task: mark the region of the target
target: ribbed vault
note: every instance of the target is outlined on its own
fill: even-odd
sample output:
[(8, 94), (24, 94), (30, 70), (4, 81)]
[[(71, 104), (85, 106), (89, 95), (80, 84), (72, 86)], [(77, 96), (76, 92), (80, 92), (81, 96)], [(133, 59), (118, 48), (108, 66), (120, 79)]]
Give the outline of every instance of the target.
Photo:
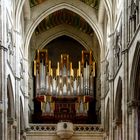
[[(100, 0), (79, 0), (86, 4), (96, 9), (98, 9)], [(48, 0), (30, 0), (30, 6), (33, 7), (42, 3)]]
[(78, 30), (80, 30), (85, 33), (91, 36), (93, 35), (93, 31), (92, 29), (86, 21), (81, 17), (75, 13), (66, 9), (62, 9), (62, 10), (57, 11), (51, 14), (42, 20), (42, 22), (37, 26), (35, 30), (35, 34), (37, 35), (47, 30), (49, 30), (49, 29), (62, 24), (67, 24), (74, 27)]

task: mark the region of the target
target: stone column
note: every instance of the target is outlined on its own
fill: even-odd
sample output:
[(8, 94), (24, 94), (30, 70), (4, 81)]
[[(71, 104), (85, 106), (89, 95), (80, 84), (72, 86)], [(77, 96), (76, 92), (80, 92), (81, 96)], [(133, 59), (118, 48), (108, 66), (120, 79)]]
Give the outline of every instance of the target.
[(26, 67), (25, 72), (25, 94), (24, 105), (25, 103), (24, 107), (25, 105), (24, 112), (25, 124), (25, 128), (28, 129), (29, 128), (29, 124), (28, 120), (29, 122), (28, 113), (28, 108), (29, 110), (28, 105), (29, 101), (28, 88), (28, 82), (29, 78), (28, 71), (28, 60), (24, 59), (24, 66)]
[(6, 69), (6, 57), (7, 49), (3, 46), (0, 44), (0, 138), (1, 140), (5, 140), (7, 137), (7, 84)]
[(114, 55), (113, 52), (113, 44), (114, 46), (113, 40), (113, 36), (110, 36), (110, 46), (108, 59), (109, 63), (109, 86), (110, 100), (110, 109), (109, 107), (110, 112), (109, 116), (110, 120), (109, 119), (110, 123), (109, 129), (110, 127), (109, 131), (110, 129), (109, 136), (109, 140), (113, 140), (113, 124), (112, 126), (113, 122), (113, 115), (114, 101), (114, 81), (113, 77), (114, 79), (113, 73), (114, 75), (113, 66)]
[(104, 127), (105, 123), (105, 83), (104, 85), (105, 81), (105, 71), (104, 73), (105, 67), (105, 61), (104, 59), (101, 63), (101, 123)]
[(15, 103), (16, 117), (15, 115), (17, 123), (16, 132), (16, 140), (20, 140), (20, 79), (21, 81), (20, 76), (20, 43), (18, 39), (20, 35), (18, 31), (16, 31), (15, 34)]
[(129, 82), (128, 77), (128, 58), (127, 43), (127, 29), (126, 31), (127, 27), (127, 1), (125, 0), (123, 1), (122, 20), (122, 53), (121, 51), (122, 59), (122, 139), (124, 140), (128, 140), (128, 125), (127, 112), (126, 114), (127, 110), (127, 106), (128, 94), (128, 80)]
[(133, 136), (132, 138), (132, 129), (133, 131), (132, 126), (132, 111), (131, 107), (128, 106), (128, 113), (127, 111), (128, 117), (128, 140), (132, 140)]
[(113, 123), (114, 137), (114, 139), (112, 140), (122, 140), (122, 122), (118, 120), (114, 120)]
[(5, 47), (6, 45), (6, 19), (5, 21), (6, 17), (6, 13), (5, 2), (4, 0), (0, 0), (0, 140), (6, 140), (7, 138), (7, 83), (6, 66), (6, 62), (7, 48)]
[(138, 140), (138, 124), (139, 126), (138, 121), (138, 108), (140, 105), (140, 101), (135, 100), (131, 100), (128, 104), (128, 113), (129, 117), (128, 115), (129, 121), (129, 135), (128, 133), (129, 140)]
[(20, 79), (17, 75), (16, 78), (15, 85), (16, 83), (15, 88), (16, 86), (15, 90), (16, 89), (15, 93), (16, 92), (15, 104), (16, 116), (16, 121), (18, 125), (17, 124), (16, 131), (16, 140), (20, 140), (20, 93), (19, 95), (20, 87)]

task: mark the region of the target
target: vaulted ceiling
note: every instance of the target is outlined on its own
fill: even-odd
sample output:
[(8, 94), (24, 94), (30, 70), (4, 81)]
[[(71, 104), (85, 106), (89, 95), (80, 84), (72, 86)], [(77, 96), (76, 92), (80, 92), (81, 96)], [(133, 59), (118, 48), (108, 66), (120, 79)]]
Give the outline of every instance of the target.
[[(46, 16), (36, 27), (34, 31), (34, 35), (38, 38), (33, 39), (34, 40), (37, 42), (35, 46), (37, 47), (41, 46), (45, 44), (46, 40), (52, 38), (52, 35), (56, 37), (58, 36), (54, 33), (55, 34), (50, 34), (56, 31), (60, 28), (60, 30), (64, 31), (66, 31), (66, 34), (62, 34), (67, 36), (67, 32), (71, 32), (70, 33), (70, 37), (71, 37), (77, 40), (87, 49), (87, 48), (91, 48), (95, 46), (97, 47), (98, 41), (96, 34), (93, 29), (94, 28), (89, 25), (90, 22), (88, 20), (88, 22), (85, 20), (87, 19), (80, 16), (82, 14), (77, 14), (79, 13), (66, 8), (62, 8), (62, 9), (56, 11)], [(91, 13), (88, 14), (93, 14), (95, 17), (95, 21), (98, 16), (100, 0), (74, 0), (75, 4), (78, 3), (79, 3), (79, 10), (81, 5), (82, 7), (89, 8)], [(44, 4), (50, 4), (51, 2), (51, 0), (29, 0), (30, 2), (30, 8), (33, 9), (34, 12), (36, 12), (34, 9), (41, 7)], [(67, 28), (71, 29), (71, 31), (67, 30)], [(89, 43), (87, 43), (87, 39)], [(59, 32), (60, 33), (62, 31), (59, 31)], [(93, 42), (94, 39), (94, 44)], [(69, 37), (69, 33), (68, 34)]]
[(41, 34), (41, 33), (46, 31), (50, 29), (51, 28), (52, 28), (61, 24), (66, 24), (72, 26), (78, 30), (79, 30), (91, 36), (93, 35), (93, 31), (89, 24), (81, 17), (75, 13), (70, 11), (66, 9), (62, 9), (62, 10), (57, 11), (53, 13), (47, 17), (36, 27), (35, 32), (36, 35)]
[[(62, 25), (65, 25), (66, 24), (73, 27), (78, 30), (82, 31), (82, 32), (91, 36), (93, 36), (94, 32), (93, 30), (87, 22), (81, 17), (77, 14), (73, 12), (66, 9), (62, 9), (60, 10), (55, 12), (51, 14), (42, 20), (36, 28), (35, 31), (35, 35), (40, 35), (42, 33), (47, 31), (52, 28), (56, 26), (64, 24)], [(83, 3), (93, 8), (94, 8), (95, 12), (97, 13), (99, 8), (99, 4), (100, 0), (78, 0), (76, 1), (81, 1), (81, 3)], [(40, 4), (44, 4), (42, 3), (48, 0), (30, 0), (30, 6), (31, 8), (36, 6)]]
[[(79, 0), (86, 4), (96, 9), (98, 9), (99, 5), (99, 1), (101, 0)], [(30, 0), (30, 6), (33, 7), (42, 3), (48, 0)]]

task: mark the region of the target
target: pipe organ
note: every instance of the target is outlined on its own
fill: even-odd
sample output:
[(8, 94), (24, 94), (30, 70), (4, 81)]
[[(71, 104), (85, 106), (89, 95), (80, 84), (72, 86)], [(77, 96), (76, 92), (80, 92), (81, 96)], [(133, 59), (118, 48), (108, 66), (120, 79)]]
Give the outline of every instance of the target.
[[(71, 61), (70, 60), (70, 56), (67, 54), (61, 54), (60, 60), (57, 62), (57, 66), (56, 67), (52, 67), (52, 62), (48, 58), (48, 51), (46, 50), (37, 50), (36, 57), (34, 61), (34, 67), (35, 89), (35, 96), (34, 103), (39, 105), (40, 107), (41, 116), (38, 118), (42, 118), (43, 122), (47, 122), (45, 121), (48, 120), (52, 122), (57, 122), (61, 120), (65, 120), (76, 121), (80, 120), (82, 121), (88, 119), (88, 117), (89, 107), (90, 103), (94, 101), (94, 97), (95, 74), (95, 62), (93, 58), (93, 54), (92, 51), (82, 51), (82, 55), (81, 61), (78, 62), (77, 68), (73, 66)], [(38, 109), (35, 113), (35, 114), (40, 111)], [(38, 115), (34, 115), (34, 117), (36, 116)]]

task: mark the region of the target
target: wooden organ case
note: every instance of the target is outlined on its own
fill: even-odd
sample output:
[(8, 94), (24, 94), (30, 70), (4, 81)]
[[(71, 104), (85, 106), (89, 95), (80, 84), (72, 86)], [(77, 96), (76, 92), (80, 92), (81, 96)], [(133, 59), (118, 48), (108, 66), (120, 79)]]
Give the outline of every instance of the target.
[(82, 56), (81, 61), (78, 62), (78, 68), (73, 68), (72, 63), (69, 58), (69, 54), (61, 54), (61, 60), (57, 62), (57, 67), (53, 69), (51, 62), (48, 58), (48, 51), (46, 50), (37, 50), (36, 57), (34, 61), (34, 85), (35, 89), (34, 102), (34, 107), (33, 122), (38, 123), (56, 123), (60, 121), (70, 121), (74, 123), (94, 123), (96, 118), (95, 107), (95, 98), (94, 100), (95, 94), (95, 60), (94, 62), (92, 51), (86, 52), (88, 51), (82, 51)]

